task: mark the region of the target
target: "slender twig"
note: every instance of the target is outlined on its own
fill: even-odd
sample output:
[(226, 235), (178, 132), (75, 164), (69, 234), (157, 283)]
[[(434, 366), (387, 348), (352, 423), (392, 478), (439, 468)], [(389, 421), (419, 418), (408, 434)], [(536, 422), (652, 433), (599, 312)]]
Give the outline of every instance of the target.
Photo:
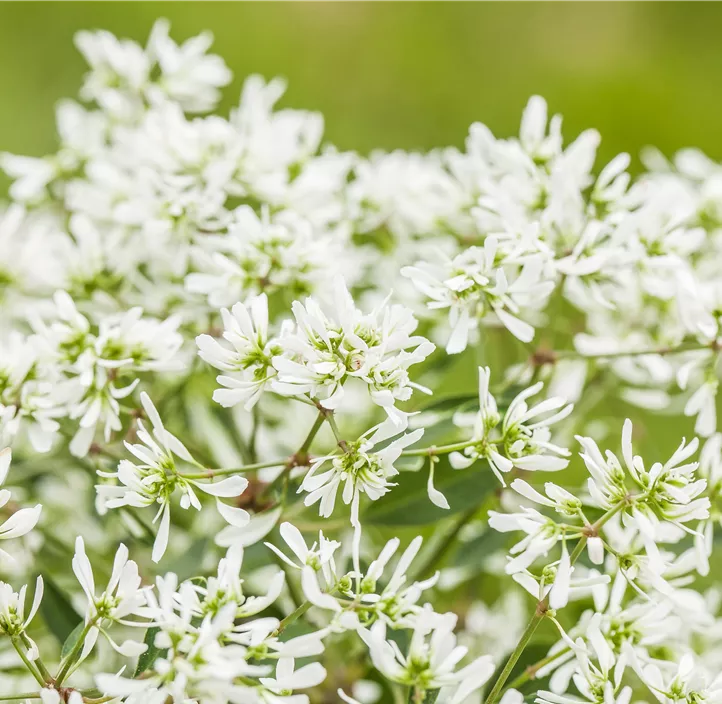
[[(493, 704), (499, 697), (507, 680), (538, 626), (549, 610), (549, 594), (538, 602), (533, 615), (531, 619), (514, 650), (509, 657), (503, 669), (486, 699), (484, 704)], [(587, 527), (584, 533), (580, 538), (570, 556), (571, 566), (575, 563), (585, 548), (588, 538), (596, 535), (606, 522), (628, 505), (628, 500), (619, 503), (608, 511), (592, 525)]]
[(710, 343), (684, 343), (676, 347), (670, 347), (648, 348), (640, 350), (628, 350), (604, 353), (586, 354), (573, 350), (565, 350), (552, 353), (557, 359), (568, 358), (593, 359), (605, 359), (651, 355), (660, 355), (664, 356), (689, 351), (698, 351), (711, 348)]
[(24, 646), (17, 637), (12, 637), (11, 641), (16, 651), (26, 667), (39, 684), (43, 687), (47, 684), (45, 681), (31, 661), (30, 661), (25, 652)]
[(284, 465), (288, 463), (288, 458), (284, 458), (276, 460), (255, 463), (242, 466), (235, 468), (209, 469), (201, 473), (186, 474), (180, 473), (179, 476), (185, 479), (210, 479), (214, 477), (255, 471), (261, 469)]
[[(34, 663), (37, 667), (42, 677), (44, 678), (45, 682), (49, 684), (54, 682), (54, 679), (50, 673), (40, 657), (38, 656), (34, 661)], [(21, 637), (26, 648), (32, 647), (32, 643), (29, 638), (25, 632), (21, 633)]]
[(529, 681), (534, 679), (539, 671), (546, 666), (554, 662), (569, 652), (569, 648), (564, 648), (552, 655), (549, 655), (526, 668), (523, 673), (510, 682), (507, 689), (517, 689)]
[(459, 451), (478, 443), (478, 440), (470, 440), (452, 444), (439, 446), (432, 446), (424, 448), (405, 450), (401, 452), (401, 456), (435, 456), (443, 454), (447, 454), (455, 451)]
[(330, 413), (326, 415), (326, 419), (329, 424), (339, 447), (345, 452), (346, 452), (348, 448), (348, 444), (346, 440), (341, 436), (333, 414)]
[(305, 601), (290, 614), (283, 618), (276, 629), (269, 637), (276, 637), (281, 634), (284, 630), (307, 612), (312, 605), (310, 601)]
[(57, 675), (55, 679), (56, 686), (60, 685), (68, 674), (71, 667), (79, 655), (87, 637), (90, 631), (95, 626), (95, 619), (90, 619), (85, 625), (72, 649), (62, 661)]
[(486, 704), (492, 704), (499, 696), (503, 688), (505, 683), (540, 623), (545, 615), (546, 611), (540, 607), (543, 602), (539, 602), (532, 617), (515, 648), (509, 657), (504, 667), (486, 700)]
[(0, 695), (0, 701), (13, 701), (31, 699), (40, 699), (40, 696), (38, 692), (32, 692), (28, 693), (25, 693), (9, 695)]
[(319, 410), (319, 413), (313, 425), (297, 454), (297, 456), (302, 455), (306, 455), (308, 452), (314, 439), (327, 415), (328, 414), (324, 411)]
[(320, 411), (312, 427), (298, 452), (290, 457), (267, 461), (249, 464), (234, 468), (209, 469), (201, 473), (184, 474), (180, 472), (179, 476), (185, 479), (210, 479), (217, 476), (223, 476), (256, 471), (256, 470), (287, 465), (293, 461), (298, 464), (300, 459), (305, 459), (311, 445), (323, 422), (328, 415), (326, 411)]

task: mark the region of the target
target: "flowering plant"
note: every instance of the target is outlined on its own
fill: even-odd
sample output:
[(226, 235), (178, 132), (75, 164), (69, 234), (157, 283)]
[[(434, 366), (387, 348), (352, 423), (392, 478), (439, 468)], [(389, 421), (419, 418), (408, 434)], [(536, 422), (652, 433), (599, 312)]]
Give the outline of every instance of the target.
[[(304, 704), (310, 701), (521, 704), (722, 702), (720, 592), (714, 585), (715, 528), (722, 515), (722, 434), (717, 432), (716, 398), (722, 366), (722, 166), (691, 149), (668, 161), (652, 150), (643, 155), (647, 171), (633, 180), (625, 153), (595, 171), (598, 134), (590, 129), (565, 147), (558, 115), (548, 120), (546, 102), (533, 96), (524, 111), (518, 138), (499, 139), (480, 123), (472, 125), (464, 150), (358, 155), (324, 145), (321, 115), (276, 107), (285, 84), (250, 76), (230, 116), (212, 113), (232, 76), (204, 33), (178, 46), (161, 20), (144, 47), (103, 32), (81, 32), (76, 44), (90, 65), (77, 100), (58, 105), (59, 151), (47, 157), (0, 156), (12, 184), (0, 217), (0, 448), (0, 495), (0, 699), (58, 704)], [(640, 453), (650, 418), (672, 416), (674, 450), (659, 436), (651, 459)], [(634, 422), (605, 418), (599, 402), (614, 397)], [(692, 419), (691, 442), (677, 431)]]

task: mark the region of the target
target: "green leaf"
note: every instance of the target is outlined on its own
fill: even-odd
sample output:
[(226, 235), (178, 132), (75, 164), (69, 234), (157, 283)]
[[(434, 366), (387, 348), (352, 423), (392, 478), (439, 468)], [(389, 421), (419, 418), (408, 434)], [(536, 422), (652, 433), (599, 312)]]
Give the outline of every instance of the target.
[(63, 659), (69, 655), (77, 643), (84, 629), (85, 623), (81, 620), (75, 627), (62, 645), (61, 654), (61, 659)]
[(454, 412), (463, 406), (467, 410), (475, 408), (478, 409), (478, 391), (471, 393), (466, 393), (443, 396), (435, 399), (420, 409), (422, 413), (431, 411), (438, 412)]
[(167, 652), (167, 649), (161, 649), (156, 647), (154, 643), (156, 635), (160, 632), (160, 627), (152, 627), (147, 630), (144, 638), (144, 642), (147, 646), (146, 651), (139, 656), (135, 671), (133, 677), (137, 677), (144, 672), (152, 668), (156, 660)]
[(168, 566), (168, 571), (174, 573), (178, 576), (179, 582), (185, 580), (191, 577), (197, 576), (201, 570), (203, 559), (208, 550), (208, 537), (202, 537), (192, 543), (189, 549), (177, 558), (171, 561)]
[(375, 525), (402, 526), (423, 525), (441, 520), (461, 511), (480, 505), (489, 493), (497, 488), (498, 483), (485, 462), (478, 462), (467, 469), (461, 470), (452, 469), (446, 458), (442, 458), (435, 470), (435, 487), (445, 495), (450, 505), (448, 510), (439, 508), (430, 502), (427, 491), (428, 469), (416, 472), (405, 472), (394, 478), (398, 485), (386, 496), (371, 504), (364, 514), (364, 521)]
[(44, 574), (44, 595), (40, 607), (40, 612), (48, 628), (60, 644), (65, 644), (78, 625), (84, 622), (73, 608), (69, 599), (59, 588), (50, 577)]
[(487, 528), (481, 535), (475, 537), (471, 540), (460, 545), (454, 556), (454, 564), (481, 571), (484, 565), (485, 560), (492, 554), (504, 548), (508, 541), (508, 536), (491, 528)]
[(418, 455), (420, 456), (402, 456), (398, 458), (394, 464), (396, 469), (402, 472), (417, 472), (422, 469), (426, 461), (426, 457)]

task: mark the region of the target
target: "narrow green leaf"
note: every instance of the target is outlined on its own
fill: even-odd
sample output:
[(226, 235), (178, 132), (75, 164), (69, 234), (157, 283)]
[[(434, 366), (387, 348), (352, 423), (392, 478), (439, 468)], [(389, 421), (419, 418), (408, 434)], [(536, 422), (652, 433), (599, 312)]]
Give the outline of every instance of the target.
[(398, 485), (386, 496), (371, 504), (364, 514), (364, 520), (374, 525), (402, 526), (423, 525), (442, 520), (458, 512), (467, 510), (482, 503), (486, 496), (497, 487), (498, 483), (486, 463), (480, 462), (465, 470), (453, 470), (446, 458), (442, 458), (435, 470), (435, 487), (445, 495), (450, 505), (449, 509), (442, 509), (431, 503), (427, 491), (428, 467), (417, 472), (404, 472), (394, 478)]
[(79, 639), (84, 628), (84, 621), (81, 620), (75, 627), (62, 645), (61, 654), (61, 659), (64, 659), (73, 650)]
[(432, 411), (439, 412), (455, 412), (461, 407), (471, 410), (475, 407), (478, 409), (478, 393), (476, 390), (472, 393), (468, 393), (448, 395), (437, 398), (422, 407), (420, 412), (428, 412)]
[(208, 538), (202, 537), (193, 542), (187, 551), (169, 563), (167, 571), (175, 573), (180, 581), (196, 576), (201, 570), (203, 559), (209, 548), (208, 543)]
[(137, 677), (144, 672), (152, 668), (156, 660), (168, 651), (164, 649), (157, 648), (154, 643), (156, 635), (160, 632), (160, 628), (156, 627), (152, 627), (147, 630), (144, 638), (144, 642), (147, 646), (147, 650), (139, 656), (136, 668), (133, 677)]
[(417, 472), (421, 470), (425, 464), (426, 458), (423, 456), (401, 456), (394, 463), (395, 468), (400, 471), (413, 472)]
[(82, 619), (73, 608), (69, 599), (48, 575), (43, 574), (44, 586), (44, 595), (40, 607), (40, 612), (49, 630), (56, 638), (60, 644), (64, 644), (79, 624), (82, 624)]
[(503, 549), (509, 541), (508, 535), (489, 528), (487, 528), (482, 534), (475, 537), (471, 540), (460, 545), (454, 556), (454, 564), (478, 571), (481, 571), (484, 566), (485, 560), (491, 555)]

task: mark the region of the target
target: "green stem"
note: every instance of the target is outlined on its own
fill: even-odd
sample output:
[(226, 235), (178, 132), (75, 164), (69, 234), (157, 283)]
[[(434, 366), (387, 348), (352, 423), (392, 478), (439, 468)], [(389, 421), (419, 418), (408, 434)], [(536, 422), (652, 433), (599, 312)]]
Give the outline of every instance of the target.
[[(55, 681), (39, 656), (34, 662), (45, 682), (49, 684)], [(32, 647), (32, 643), (26, 633), (22, 632), (21, 635), (22, 641), (26, 648)]]
[[(201, 473), (186, 474), (178, 473), (181, 478), (194, 480), (203, 479), (211, 479), (217, 476), (222, 476), (250, 472), (262, 469), (286, 465), (288, 465), (292, 458), (287, 457), (280, 459), (254, 463), (235, 468), (209, 469)], [(320, 411), (310, 431), (303, 444), (294, 457), (305, 456), (309, 449), (324, 420), (327, 416), (327, 411)]]
[(250, 464), (235, 468), (209, 469), (202, 473), (186, 474), (179, 473), (179, 476), (185, 479), (211, 479), (217, 476), (222, 476), (242, 473), (255, 471), (261, 469), (284, 465), (288, 462), (288, 458), (285, 458), (277, 460)]
[(0, 701), (13, 701), (31, 699), (40, 699), (38, 692), (31, 692), (29, 693), (25, 693), (10, 695), (0, 695)]
[(36, 668), (26, 655), (24, 646), (17, 636), (13, 636), (11, 641), (16, 651), (28, 670), (42, 687), (43, 687), (47, 684)]
[(640, 350), (631, 350), (608, 353), (602, 353), (589, 355), (583, 354), (575, 350), (565, 350), (554, 353), (557, 358), (605, 359), (651, 355), (667, 355), (680, 353), (688, 351), (697, 351), (706, 349), (710, 349), (710, 344), (690, 343), (684, 343), (676, 347), (664, 347)]
[(493, 704), (498, 698), (507, 680), (516, 664), (546, 613), (545, 610), (540, 609), (541, 601), (535, 610), (535, 612), (522, 635), (514, 650), (509, 657), (504, 667), (487, 698), (485, 704)]
[[(508, 678), (539, 624), (546, 615), (549, 609), (549, 594), (538, 602), (534, 614), (516, 647), (509, 657), (504, 668), (497, 679), (491, 691), (486, 699), (484, 704), (493, 704), (499, 697)], [(582, 553), (586, 545), (588, 538), (596, 535), (606, 522), (628, 505), (629, 499), (619, 503), (609, 510), (592, 525), (588, 527), (586, 531), (578, 541), (570, 557), (570, 562), (572, 566)]]
[(282, 619), (277, 628), (271, 635), (271, 637), (276, 637), (281, 633), (289, 626), (306, 613), (312, 605), (310, 601), (305, 601), (292, 612), (283, 619)]
[(84, 627), (79, 636), (77, 641), (70, 652), (62, 662), (58, 673), (55, 679), (55, 684), (59, 687), (63, 682), (75, 660), (76, 660), (81, 651), (88, 634), (95, 624), (96, 618), (89, 621)]
[(524, 670), (525, 671), (509, 683), (507, 689), (517, 689), (529, 681), (535, 678), (539, 670), (557, 660), (564, 655), (569, 652), (569, 648), (565, 648), (552, 655), (546, 656)]
[(425, 448), (421, 448), (401, 451), (401, 456), (434, 456), (462, 450), (478, 443), (478, 440), (469, 440), (461, 442), (447, 445), (437, 446), (432, 446)]
[(258, 407), (257, 405), (253, 407), (251, 419), (252, 419), (251, 429), (249, 439), (247, 444), (250, 458), (250, 462), (257, 462), (257, 457), (256, 446), (258, 431), (260, 424), (260, 417)]
[(332, 413), (327, 413), (325, 417), (329, 424), (339, 447), (345, 452), (348, 447), (347, 443), (341, 436), (335, 419)]
[(327, 415), (325, 411), (319, 411), (318, 415), (312, 427), (297, 454), (298, 455), (303, 455), (307, 454), (316, 435), (320, 429)]

